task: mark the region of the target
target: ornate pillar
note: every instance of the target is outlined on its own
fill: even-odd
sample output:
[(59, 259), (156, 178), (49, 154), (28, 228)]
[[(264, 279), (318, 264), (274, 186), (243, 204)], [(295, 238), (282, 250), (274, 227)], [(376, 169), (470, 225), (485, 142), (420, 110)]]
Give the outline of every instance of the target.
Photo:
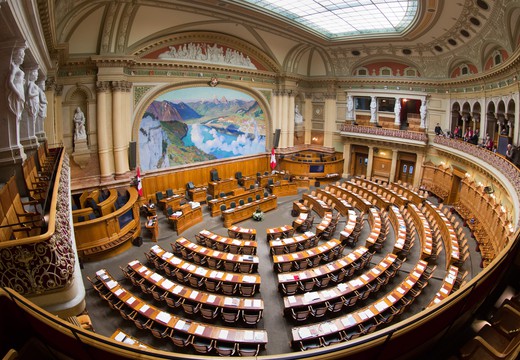
[(286, 148), (287, 146), (288, 126), (287, 121), (288, 123), (288, 118), (289, 110), (288, 112), (289, 104), (289, 99), (288, 92), (282, 90), (281, 95), (281, 114), (280, 112), (281, 118), (280, 116), (281, 124), (280, 122), (281, 128), (280, 142), (279, 147)]
[(98, 151), (100, 171), (101, 183), (104, 180), (112, 180), (113, 172), (113, 158), (110, 140), (112, 135), (112, 128), (108, 122), (107, 111), (107, 100), (109, 87), (109, 83), (104, 81), (100, 81), (96, 83), (97, 101), (97, 127), (98, 147)]
[[(271, 114), (272, 118), (271, 119), (271, 125), (270, 132), (273, 136), (272, 141), (274, 141), (274, 135), (275, 131), (279, 128), (278, 122), (279, 116), (279, 91), (275, 90), (272, 92), (271, 103), (271, 110), (272, 108)], [(269, 148), (271, 144), (266, 144), (266, 148), (267, 146)]]
[(392, 152), (392, 158), (390, 174), (389, 182), (394, 182), (397, 169), (398, 151), (397, 149), (393, 149)]
[(337, 108), (336, 99), (336, 93), (329, 93), (325, 95), (324, 116), (324, 138), (323, 145), (325, 146), (332, 147), (333, 143), (332, 142), (333, 135), (336, 131)]
[(351, 175), (350, 174), (350, 170), (351, 152), (351, 144), (349, 143), (344, 143), (343, 148), (343, 155), (344, 161), (343, 172), (342, 177), (346, 178)]
[(306, 116), (304, 120), (305, 132), (305, 139), (304, 143), (306, 144), (310, 144), (311, 143), (312, 131), (312, 116), (313, 112), (312, 101), (312, 94), (306, 92), (305, 97), (305, 109), (304, 114), (305, 112)]
[(421, 121), (420, 124), (420, 128), (425, 129), (427, 126), (427, 102), (426, 98), (422, 100), (420, 110), (420, 117)]
[[(111, 85), (113, 93), (112, 96), (112, 116), (113, 150), (115, 169), (115, 177), (121, 177), (129, 172), (128, 153), (128, 143), (125, 128), (125, 123), (123, 116), (122, 105), (126, 102), (123, 98), (123, 94), (129, 95), (128, 94), (131, 88), (131, 83), (124, 81), (112, 81)], [(129, 129), (130, 125), (126, 128)]]
[(354, 103), (353, 98), (351, 94), (348, 94), (347, 99), (347, 100), (346, 121), (355, 121), (354, 111)]
[(48, 143), (50, 147), (54, 147), (59, 145), (58, 139), (59, 139), (58, 135), (56, 114), (55, 109), (55, 102), (56, 104), (55, 93), (56, 85), (53, 79), (48, 79), (43, 88), (45, 92), (45, 96), (47, 100), (46, 115), (46, 121), (43, 122), (43, 126), (45, 134), (48, 134)]
[(417, 155), (414, 174), (413, 185), (415, 187), (419, 187), (421, 182), (423, 169), (424, 154), (418, 152)]
[(288, 93), (288, 117), (287, 128), (288, 126), (286, 146), (290, 147), (294, 146), (294, 139), (295, 117), (295, 97), (292, 91)]
[(368, 160), (366, 176), (367, 179), (370, 179), (371, 177), (373, 165), (373, 154), (374, 156), (373, 146), (369, 146)]
[(2, 131), (0, 131), (0, 166), (11, 166), (14, 164), (20, 164), (26, 159), (26, 155), (20, 141), (20, 122), (22, 118), (22, 114), (25, 104), (24, 80), (25, 74), (20, 67), (24, 62), (26, 46), (25, 41), (11, 41), (0, 44), (0, 71), (2, 84), (5, 84), (5, 90), (0, 95), (0, 123), (2, 123)]

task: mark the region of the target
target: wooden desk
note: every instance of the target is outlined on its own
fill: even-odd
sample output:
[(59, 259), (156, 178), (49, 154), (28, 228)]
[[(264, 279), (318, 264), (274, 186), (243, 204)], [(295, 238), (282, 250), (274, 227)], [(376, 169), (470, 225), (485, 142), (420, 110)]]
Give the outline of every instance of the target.
[(459, 270), (458, 267), (451, 265), (448, 270), (444, 279), (442, 285), (440, 289), (427, 307), (430, 307), (435, 305), (443, 300), (448, 297), (451, 293), (458, 275)]
[(209, 248), (208, 243), (214, 245), (212, 248), (217, 244), (216, 247), (219, 250), (226, 251), (232, 253), (239, 254), (239, 253), (251, 255), (255, 255), (257, 252), (257, 242), (253, 240), (243, 240), (227, 237), (222, 236), (209, 231), (205, 229), (199, 232), (200, 240), (198, 245), (204, 245)]
[(392, 189), (399, 194), (401, 194), (407, 198), (413, 203), (417, 205), (421, 204), (423, 201), (427, 199), (427, 196), (420, 194), (416, 191), (412, 189), (410, 189), (406, 187), (401, 184), (396, 183), (392, 183), (387, 186)]
[(128, 263), (128, 268), (132, 270), (136, 276), (143, 278), (152, 285), (160, 288), (175, 297), (181, 298), (214, 307), (232, 309), (256, 311), (260, 313), (264, 308), (264, 303), (262, 299), (255, 299), (240, 297), (231, 297), (203, 291), (171, 281), (158, 273), (152, 271), (137, 260)]
[[(298, 236), (278, 239), (274, 239), (269, 241), (269, 245), (272, 253), (276, 255), (281, 255), (284, 251), (289, 252), (293, 252), (299, 249), (301, 250), (316, 246), (317, 242), (316, 235), (312, 232), (308, 231), (303, 234)], [(295, 249), (292, 251), (285, 251), (290, 248), (292, 247)]]
[(274, 195), (281, 196), (297, 195), (298, 193), (298, 189), (296, 183), (289, 183), (289, 182), (285, 180), (281, 180), (280, 183), (276, 183), (269, 186), (272, 194)]
[(198, 188), (190, 189), (188, 191), (188, 195), (191, 200), (191, 201), (196, 202), (202, 203), (206, 202), (207, 192), (207, 188), (205, 187), (196, 187)]
[(147, 229), (151, 232), (152, 236), (152, 241), (157, 241), (159, 236), (159, 228), (157, 216), (153, 216), (148, 216), (145, 225), (146, 229)]
[(173, 225), (174, 230), (176, 230), (179, 236), (183, 231), (196, 224), (202, 222), (203, 217), (202, 212), (202, 208), (200, 204), (194, 208), (189, 204), (184, 204), (181, 209), (182, 214), (178, 215), (174, 214), (168, 217), (169, 222)]
[(421, 243), (421, 259), (425, 260), (430, 257), (433, 253), (433, 238), (431, 229), (429, 223), (424, 215), (417, 207), (414, 203), (410, 203), (407, 208), (407, 212), (408, 211), (412, 219), (419, 234), (419, 238)]
[(275, 209), (277, 206), (277, 197), (273, 194), (255, 201), (245, 204), (232, 209), (225, 210), (222, 215), (224, 222), (224, 226), (229, 228), (232, 224), (251, 218), (253, 213), (255, 212), (258, 207), (260, 207), (261, 211), (266, 212)]
[(446, 269), (456, 261), (460, 260), (460, 251), (459, 247), (458, 238), (454, 229), (453, 225), (449, 219), (433, 204), (429, 200), (425, 200), (424, 204), (429, 213), (433, 216), (435, 220), (438, 224), (440, 229), (444, 245), (446, 252)]
[(228, 228), (228, 235), (231, 237), (239, 239), (244, 239), (255, 240), (256, 238), (256, 229), (243, 228), (238, 226), (232, 225), (232, 226)]
[(380, 197), (389, 201), (398, 207), (405, 206), (410, 202), (407, 197), (394, 191), (392, 188), (381, 185), (373, 181), (356, 177), (355, 182), (370, 191), (375, 192), (380, 195)]
[(391, 306), (395, 305), (411, 289), (420, 278), (427, 265), (424, 261), (420, 260), (406, 279), (391, 291), (376, 301), (351, 313), (321, 322), (292, 328), (292, 341), (293, 347), (297, 347), (298, 342), (307, 339), (320, 337), (336, 333), (340, 331), (349, 329), (365, 322), (369, 321), (376, 316), (390, 310)]
[(246, 189), (250, 189), (252, 184), (254, 186), (256, 185), (257, 177), (255, 176), (244, 176), (238, 180), (239, 185), (245, 188)]
[(183, 273), (190, 274), (199, 278), (207, 278), (219, 282), (223, 282), (240, 285), (244, 284), (249, 285), (253, 284), (256, 285), (256, 289), (259, 290), (261, 282), (260, 276), (256, 274), (248, 274), (234, 273), (210, 269), (185, 261), (181, 258), (174, 256), (174, 254), (167, 252), (158, 245), (154, 245), (150, 250), (150, 255), (155, 256), (174, 268)]
[(340, 193), (336, 194), (335, 188), (327, 186), (326, 189), (317, 189), (317, 194), (321, 194), (323, 198), (335, 204), (335, 208), (341, 215), (346, 216), (348, 210), (353, 208), (351, 204), (346, 200), (346, 195)]
[(165, 198), (159, 200), (159, 207), (163, 209), (164, 214), (166, 215), (166, 209), (170, 206), (173, 210), (177, 210), (181, 208), (181, 201), (185, 199), (184, 195), (174, 194), (173, 196)]
[(273, 260), (276, 270), (278, 264), (287, 263), (291, 263), (293, 268), (295, 262), (322, 256), (323, 255), (332, 251), (336, 247), (341, 245), (341, 241), (337, 239), (332, 239), (323, 244), (305, 250), (287, 254), (279, 255), (273, 255)]
[(376, 205), (379, 209), (386, 210), (391, 203), (385, 198), (372, 189), (368, 189), (364, 187), (360, 184), (358, 184), (351, 180), (347, 182), (347, 189), (350, 184), (353, 190), (356, 189), (358, 194), (364, 198), (365, 198), (371, 203)]
[(232, 202), (234, 202), (236, 206), (240, 204), (240, 200), (244, 200), (244, 203), (249, 203), (249, 197), (252, 200), (256, 200), (257, 195), (263, 198), (263, 189), (257, 188), (250, 190), (245, 191), (241, 187), (242, 191), (234, 195), (221, 197), (217, 199), (213, 199), (208, 202), (210, 213), (212, 217), (221, 215), (221, 205), (225, 205), (228, 210), (230, 207)]
[(303, 177), (295, 176), (297, 177), (292, 177), (292, 182), (295, 183), (298, 188), (305, 188), (309, 189), (310, 187), (310, 182), (311, 180), (307, 177)]
[(354, 232), (356, 228), (357, 222), (357, 216), (354, 210), (348, 210), (348, 215), (346, 223), (344, 228), (341, 232), (340, 235), (340, 239), (342, 242), (347, 240)]
[(321, 221), (316, 227), (316, 235), (320, 235), (323, 231), (327, 229), (331, 223), (331, 222), (333, 218), (332, 212), (329, 212), (325, 213)]
[(226, 193), (230, 192), (239, 186), (238, 185), (237, 179), (233, 178), (228, 178), (230, 179), (224, 179), (214, 182), (209, 182), (208, 185), (208, 193), (214, 198), (220, 197), (220, 193)]
[(301, 281), (302, 280), (311, 280), (332, 274), (347, 268), (360, 261), (360, 260), (368, 251), (367, 247), (361, 246), (350, 253), (329, 263), (321, 265), (317, 267), (307, 269), (298, 271), (279, 273), (278, 276), (278, 281), (279, 285), (292, 283)]
[(280, 238), (287, 238), (293, 236), (294, 232), (294, 228), (290, 225), (284, 225), (284, 226), (272, 228), (267, 228), (266, 231), (267, 241), (272, 240)]
[(387, 254), (377, 265), (361, 275), (346, 282), (340, 283), (333, 287), (321, 290), (308, 292), (298, 295), (293, 295), (284, 297), (284, 310), (286, 311), (295, 308), (324, 303), (324, 302), (338, 299), (342, 297), (349, 298), (355, 291), (359, 290), (376, 281), (377, 277), (386, 276), (385, 271), (391, 267), (391, 266), (398, 257), (394, 254)]
[(369, 248), (373, 246), (378, 240), (382, 234), (381, 229), (381, 219), (379, 211), (375, 208), (370, 208), (368, 213), (369, 217), (368, 219), (371, 228), (371, 232), (368, 238), (367, 238), (365, 246)]
[(332, 211), (331, 207), (326, 203), (324, 201), (313, 195), (304, 193), (302, 197), (304, 201), (304, 203), (308, 206), (312, 205), (314, 210), (320, 217), (324, 217), (325, 213), (330, 212)]
[(307, 219), (309, 215), (309, 213), (305, 212), (303, 212), (299, 214), (297, 219), (294, 220), (292, 226), (294, 227), (292, 228), (298, 229)]
[(106, 270), (100, 270), (96, 273), (96, 277), (120, 300), (128, 307), (149, 319), (173, 329), (193, 336), (236, 343), (244, 343), (261, 344), (265, 346), (267, 342), (267, 331), (255, 329), (254, 330), (229, 327), (222, 327), (217, 325), (198, 322), (176, 316), (161, 310), (152, 305), (147, 303), (119, 285)]
[(264, 175), (266, 174), (257, 176), (257, 181), (260, 187), (263, 188), (267, 187), (268, 185), (269, 180), (270, 178), (273, 182), (274, 183), (283, 178), (283, 175), (278, 174), (274, 174), (268, 173), (270, 174)]
[(293, 215), (296, 216), (302, 213), (307, 213), (309, 212), (309, 208), (301, 202), (298, 200), (293, 202)]
[(342, 183), (341, 186), (337, 185), (332, 185), (332, 187), (336, 189), (340, 194), (348, 196), (348, 202), (353, 206), (362, 212), (367, 212), (370, 207), (374, 206), (366, 199), (365, 199), (360, 195), (352, 191), (352, 185), (349, 190), (347, 183)]
[(390, 206), (388, 213), (390, 222), (394, 230), (395, 240), (393, 251), (394, 254), (397, 254), (402, 251), (407, 241), (407, 227), (405, 222), (403, 216), (400, 211), (396, 206)]
[(259, 261), (258, 256), (249, 255), (235, 254), (224, 252), (207, 248), (207, 247), (198, 245), (182, 237), (176, 240), (174, 245), (173, 243), (172, 246), (175, 254), (175, 248), (179, 247), (183, 247), (189, 252), (194, 252), (198, 253), (202, 257), (209, 257), (213, 258), (218, 261), (235, 263), (236, 264), (245, 264), (253, 266), (253, 272), (257, 272)]
[(153, 349), (152, 347), (144, 343), (132, 336), (126, 333), (122, 330), (118, 328), (110, 337), (110, 338), (120, 342), (140, 348), (145, 349)]

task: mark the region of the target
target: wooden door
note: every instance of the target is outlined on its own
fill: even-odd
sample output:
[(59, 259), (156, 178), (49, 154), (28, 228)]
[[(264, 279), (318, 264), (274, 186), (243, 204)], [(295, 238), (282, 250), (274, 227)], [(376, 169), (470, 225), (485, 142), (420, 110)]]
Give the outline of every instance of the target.
[(368, 154), (362, 153), (357, 153), (356, 152), (355, 157), (354, 175), (359, 176), (363, 175), (366, 176), (368, 161)]
[(403, 160), (400, 161), (400, 166), (398, 174), (398, 180), (411, 184), (413, 184), (415, 169), (415, 162), (411, 161)]

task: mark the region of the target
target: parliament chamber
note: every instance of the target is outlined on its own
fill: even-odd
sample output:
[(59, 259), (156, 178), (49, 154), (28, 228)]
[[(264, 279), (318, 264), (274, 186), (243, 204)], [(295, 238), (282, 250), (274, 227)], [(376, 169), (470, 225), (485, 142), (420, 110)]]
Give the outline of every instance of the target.
[(30, 0), (2, 2), (0, 22), (6, 30), (0, 37), (0, 71), (6, 85), (0, 101), (5, 130), (0, 136), (0, 355), (5, 359), (191, 359), (236, 356), (263, 359), (515, 359), (520, 352), (519, 224), (520, 220), (520, 95), (517, 66), (520, 60), (520, 1), (469, 0), (464, 2), (389, 0), (362, 5), (355, 1), (308, 2), (228, 1), (107, 1)]

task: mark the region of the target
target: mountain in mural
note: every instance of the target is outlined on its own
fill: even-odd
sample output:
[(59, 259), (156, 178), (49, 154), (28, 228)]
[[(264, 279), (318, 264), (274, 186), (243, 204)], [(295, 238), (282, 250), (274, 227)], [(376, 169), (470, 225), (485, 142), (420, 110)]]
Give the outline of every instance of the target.
[(148, 106), (147, 113), (151, 114), (155, 118), (161, 121), (165, 121), (169, 122), (174, 121), (179, 121), (202, 118), (200, 114), (184, 102), (174, 103), (165, 100), (163, 101), (154, 101)]
[(222, 97), (219, 99), (215, 97), (212, 101), (207, 101), (209, 100), (192, 102), (188, 103), (189, 106), (199, 114), (200, 114), (207, 118), (221, 117), (223, 116), (237, 114), (247, 114), (250, 108), (255, 106), (257, 102), (253, 100), (245, 101), (246, 100), (237, 99), (227, 100), (226, 97)]

